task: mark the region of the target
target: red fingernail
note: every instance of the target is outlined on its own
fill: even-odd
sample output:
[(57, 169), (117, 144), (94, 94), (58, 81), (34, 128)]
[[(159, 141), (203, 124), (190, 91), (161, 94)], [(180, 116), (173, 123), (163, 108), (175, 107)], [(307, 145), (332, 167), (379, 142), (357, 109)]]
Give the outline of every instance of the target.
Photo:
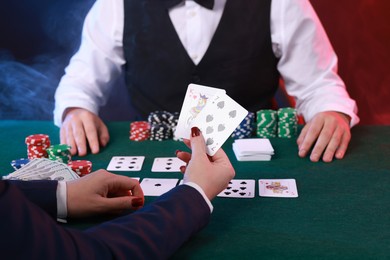
[(191, 130), (191, 135), (192, 137), (199, 136), (200, 135), (200, 131), (199, 128), (195, 127), (192, 127)]
[(141, 198), (133, 198), (131, 202), (132, 207), (139, 207), (143, 205), (143, 199)]
[(175, 151), (176, 157), (178, 153), (182, 151), (180, 150), (177, 150)]
[(180, 166), (180, 171), (184, 173), (186, 169), (186, 167), (184, 166)]

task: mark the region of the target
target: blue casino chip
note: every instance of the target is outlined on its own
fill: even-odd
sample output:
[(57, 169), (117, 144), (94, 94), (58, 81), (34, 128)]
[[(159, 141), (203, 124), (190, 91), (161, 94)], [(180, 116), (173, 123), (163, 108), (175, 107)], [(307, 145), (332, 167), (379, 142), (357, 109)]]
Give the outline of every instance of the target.
[(28, 159), (23, 158), (15, 160), (14, 159), (11, 163), (11, 166), (16, 170), (17, 170), (21, 168), (26, 165), (26, 164), (30, 162), (30, 160)]

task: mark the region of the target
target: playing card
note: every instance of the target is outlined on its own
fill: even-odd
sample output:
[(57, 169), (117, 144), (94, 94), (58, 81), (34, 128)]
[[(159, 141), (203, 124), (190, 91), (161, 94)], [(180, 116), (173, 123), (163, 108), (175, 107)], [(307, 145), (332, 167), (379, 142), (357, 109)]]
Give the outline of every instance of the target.
[(169, 179), (149, 178), (144, 178), (140, 184), (142, 189), (145, 196), (159, 196), (167, 192), (173, 188), (177, 185), (178, 179)]
[(180, 168), (181, 166), (185, 166), (186, 164), (185, 162), (181, 160), (176, 157), (157, 157), (156, 159), (155, 157), (152, 167), (152, 172), (180, 172)]
[(183, 138), (190, 139), (190, 127), (192, 120), (194, 120), (200, 112), (214, 95), (219, 94), (224, 94), (226, 91), (222, 89), (215, 88), (194, 84), (190, 84), (187, 89), (183, 104), (181, 110), (177, 126), (174, 134), (176, 138)]
[(207, 153), (211, 156), (213, 156), (247, 115), (248, 111), (227, 95), (225, 94), (220, 95), (218, 94), (208, 103), (192, 122), (190, 126), (197, 126), (201, 131), (205, 139)]
[(113, 156), (107, 168), (108, 171), (140, 171), (142, 168), (143, 163), (145, 158), (145, 156)]
[(259, 182), (259, 195), (263, 197), (289, 197), (293, 198), (298, 197), (298, 195), (296, 183), (295, 179), (260, 179)]
[(229, 183), (228, 187), (223, 191), (216, 196), (220, 197), (239, 198), (254, 198), (255, 194), (255, 180), (241, 179), (234, 179), (229, 182)]

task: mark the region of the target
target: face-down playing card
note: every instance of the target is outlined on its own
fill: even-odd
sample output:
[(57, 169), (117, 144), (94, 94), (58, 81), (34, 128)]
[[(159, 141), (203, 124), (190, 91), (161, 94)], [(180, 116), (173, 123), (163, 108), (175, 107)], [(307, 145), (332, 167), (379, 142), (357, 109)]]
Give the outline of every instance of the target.
[(145, 156), (113, 156), (107, 168), (108, 171), (140, 171), (142, 168), (143, 163), (145, 158)]
[(176, 157), (157, 157), (156, 159), (155, 157), (152, 167), (152, 172), (180, 172), (180, 167), (186, 165), (186, 163)]
[(205, 139), (207, 153), (211, 156), (213, 156), (247, 115), (248, 111), (231, 98), (225, 94), (220, 95), (215, 95), (213, 99), (209, 102), (192, 122), (191, 125), (198, 127), (201, 131)]
[(220, 197), (239, 198), (254, 198), (255, 194), (255, 180), (241, 179), (234, 179), (229, 182), (229, 183), (228, 187), (216, 196)]
[(173, 188), (177, 185), (178, 179), (173, 179), (153, 178), (145, 178), (141, 181), (140, 185), (142, 189), (145, 196), (159, 196), (167, 192)]

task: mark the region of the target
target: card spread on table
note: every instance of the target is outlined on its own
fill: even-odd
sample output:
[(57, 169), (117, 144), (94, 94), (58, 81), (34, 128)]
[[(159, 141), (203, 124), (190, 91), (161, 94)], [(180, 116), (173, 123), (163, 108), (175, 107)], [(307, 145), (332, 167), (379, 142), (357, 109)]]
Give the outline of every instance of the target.
[(260, 179), (259, 182), (259, 195), (263, 197), (289, 197), (294, 198), (298, 197), (298, 193), (295, 179)]
[(249, 112), (245, 109), (226, 94), (216, 94), (206, 105), (193, 121), (191, 122), (191, 126), (197, 126), (201, 131), (204, 137), (206, 144), (206, 152), (212, 157), (217, 151), (230, 136), (236, 128)]
[(142, 168), (143, 163), (145, 158), (145, 156), (113, 156), (107, 168), (108, 171), (140, 171)]
[(186, 164), (185, 162), (176, 157), (157, 157), (156, 159), (155, 157), (152, 167), (152, 172), (180, 172), (180, 168), (181, 166), (185, 166)]
[(167, 192), (176, 186), (179, 179), (151, 178), (145, 178), (141, 181), (140, 185), (142, 189), (145, 196), (159, 196)]
[(191, 131), (191, 123), (197, 116), (214, 95), (219, 94), (224, 94), (226, 91), (222, 89), (214, 88), (201, 85), (193, 84), (189, 84), (186, 93), (184, 100), (179, 117), (177, 126), (174, 135), (178, 138), (184, 138), (189, 139)]
[(265, 138), (250, 138), (246, 139), (238, 139), (234, 141), (233, 145), (233, 150), (235, 154), (238, 161), (269, 161), (274, 153), (274, 150), (269, 140)]
[(255, 180), (241, 179), (232, 179), (229, 183), (228, 187), (223, 191), (216, 196), (220, 197), (239, 198), (254, 198), (255, 194)]

